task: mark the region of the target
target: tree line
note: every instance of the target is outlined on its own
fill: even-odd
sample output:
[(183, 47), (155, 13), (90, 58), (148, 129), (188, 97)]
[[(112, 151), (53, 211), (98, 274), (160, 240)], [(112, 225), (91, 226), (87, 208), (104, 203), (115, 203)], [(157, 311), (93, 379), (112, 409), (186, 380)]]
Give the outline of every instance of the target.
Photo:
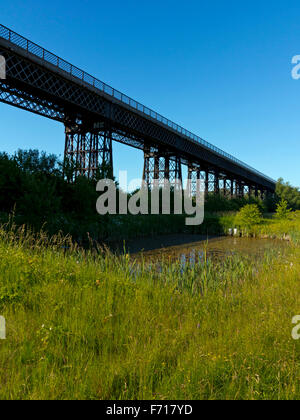
[[(27, 224), (36, 230), (44, 227), (51, 234), (61, 231), (78, 239), (85, 236), (87, 231), (97, 240), (107, 237), (110, 231), (116, 230), (116, 225), (121, 223), (117, 216), (98, 216), (95, 206), (99, 194), (96, 191), (96, 179), (89, 179), (84, 176), (77, 177), (75, 181), (71, 181), (73, 177), (72, 172), (76, 169), (68, 162), (60, 162), (57, 156), (36, 150), (18, 150), (12, 157), (6, 153), (0, 153), (0, 221), (5, 222), (13, 212), (16, 224)], [(247, 204), (256, 204), (265, 212), (273, 212), (280, 201), (284, 199), (291, 210), (300, 210), (300, 189), (292, 186), (281, 178), (277, 184), (275, 198), (267, 198), (264, 202), (253, 197), (237, 198), (230, 199), (222, 196), (207, 195), (205, 209), (207, 213), (237, 211)], [(132, 222), (133, 218), (121, 218), (124, 226)], [(98, 181), (103, 175), (100, 170), (96, 177)], [(143, 219), (139, 219), (137, 230), (141, 228), (141, 224)], [(164, 220), (163, 226), (166, 222), (166, 216), (162, 216)], [(170, 221), (171, 226), (175, 224)]]

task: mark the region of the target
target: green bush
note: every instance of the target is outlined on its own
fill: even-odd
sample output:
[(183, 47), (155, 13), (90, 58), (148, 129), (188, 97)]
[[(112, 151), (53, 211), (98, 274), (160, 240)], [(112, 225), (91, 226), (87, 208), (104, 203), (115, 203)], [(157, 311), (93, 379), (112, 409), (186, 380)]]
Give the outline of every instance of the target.
[(289, 207), (294, 210), (300, 210), (300, 193), (299, 188), (296, 187), (292, 187), (288, 182), (283, 182), (285, 181), (281, 178), (280, 178), (277, 183), (276, 188), (276, 194), (279, 199), (279, 200), (283, 200), (287, 201)]
[(243, 233), (249, 234), (252, 228), (256, 225), (260, 224), (262, 220), (262, 216), (261, 212), (259, 208), (256, 204), (249, 204), (245, 206), (237, 213), (235, 220), (236, 225), (242, 229)]
[(277, 206), (276, 213), (276, 217), (279, 219), (284, 219), (288, 218), (289, 214), (291, 213), (291, 209), (288, 208), (288, 203), (286, 200), (282, 199), (281, 199), (280, 203)]

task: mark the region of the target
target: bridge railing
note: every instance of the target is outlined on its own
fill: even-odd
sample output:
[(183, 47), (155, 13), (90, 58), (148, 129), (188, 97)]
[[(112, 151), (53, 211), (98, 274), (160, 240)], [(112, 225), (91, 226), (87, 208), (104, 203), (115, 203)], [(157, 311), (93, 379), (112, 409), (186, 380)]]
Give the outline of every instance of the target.
[(275, 181), (238, 159), (210, 143), (173, 122), (147, 107), (136, 101), (126, 95), (103, 82), (45, 49), (29, 40), (6, 27), (0, 24), (0, 37), (10, 42), (32, 54), (66, 72), (70, 75), (88, 84), (134, 109), (170, 128), (182, 135), (227, 159), (248, 170), (274, 183)]

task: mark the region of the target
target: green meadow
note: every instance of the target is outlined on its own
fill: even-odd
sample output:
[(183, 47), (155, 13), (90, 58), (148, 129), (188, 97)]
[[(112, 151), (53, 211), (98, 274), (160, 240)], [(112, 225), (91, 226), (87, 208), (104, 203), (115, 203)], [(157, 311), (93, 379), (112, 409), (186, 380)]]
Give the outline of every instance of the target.
[(292, 339), (292, 318), (300, 313), (300, 248), (298, 240), (300, 232), (300, 215), (292, 212), (284, 221), (269, 217), (253, 228), (254, 235), (289, 238), (284, 250), (274, 250), (261, 259), (235, 256), (218, 262), (207, 259), (196, 265), (183, 267), (178, 263), (162, 262), (160, 270), (150, 269), (146, 263), (138, 263), (128, 255), (117, 257), (99, 246), (88, 251), (80, 249), (70, 238), (57, 235), (49, 239), (45, 233), (33, 234), (24, 228), (2, 226), (0, 230), (0, 315), (5, 317), (7, 325), (7, 339), (0, 341), (0, 399), (276, 399), (300, 399), (300, 342)]

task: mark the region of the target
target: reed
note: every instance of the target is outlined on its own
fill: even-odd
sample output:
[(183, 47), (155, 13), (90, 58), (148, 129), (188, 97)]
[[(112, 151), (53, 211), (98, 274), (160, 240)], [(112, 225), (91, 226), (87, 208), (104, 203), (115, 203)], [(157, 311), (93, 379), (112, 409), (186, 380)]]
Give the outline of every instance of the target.
[[(82, 251), (69, 237), (59, 234), (50, 238), (42, 231), (36, 234), (25, 227), (18, 228), (11, 222), (0, 228), (0, 315), (5, 316), (7, 327), (7, 339), (0, 342), (0, 399), (296, 399), (300, 397), (300, 342), (292, 340), (292, 318), (300, 312), (300, 246), (293, 242), (283, 251), (275, 251), (260, 260), (249, 257), (233, 257), (214, 263), (207, 258), (192, 267), (164, 260), (159, 269), (135, 261), (128, 255), (117, 257), (101, 246)], [(300, 217), (295, 214), (284, 228), (286, 234), (300, 232)], [(280, 221), (270, 221), (273, 234), (283, 229)]]

